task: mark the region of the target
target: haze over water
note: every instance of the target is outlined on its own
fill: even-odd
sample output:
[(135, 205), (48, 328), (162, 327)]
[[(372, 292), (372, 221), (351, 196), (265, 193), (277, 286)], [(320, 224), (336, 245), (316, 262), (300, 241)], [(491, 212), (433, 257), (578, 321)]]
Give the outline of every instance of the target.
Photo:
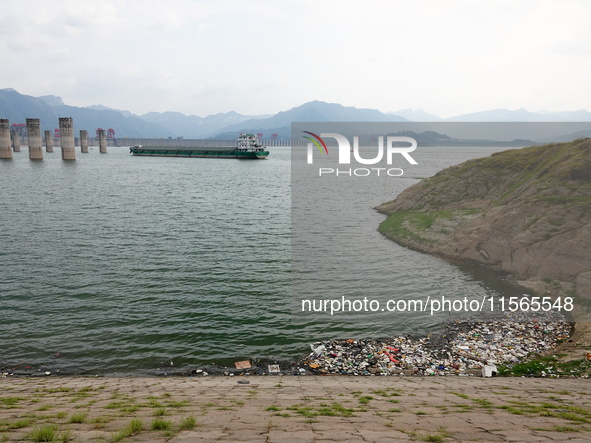
[[(296, 357), (307, 351), (309, 342), (333, 338), (377, 337), (435, 329), (442, 319), (424, 315), (408, 319), (392, 317), (369, 318), (361, 325), (336, 319), (291, 322), (290, 302), (290, 148), (275, 147), (266, 161), (132, 157), (126, 148), (110, 148), (107, 155), (100, 155), (96, 148), (88, 154), (77, 153), (77, 162), (62, 162), (59, 151), (44, 154), (43, 162), (30, 162), (26, 147), (11, 161), (0, 161), (0, 175), (3, 184), (0, 196), (0, 223), (3, 233), (0, 255), (0, 369), (30, 366), (55, 373), (142, 375), (161, 372), (163, 368), (189, 368), (205, 364), (230, 365), (233, 361), (250, 357)], [(367, 237), (367, 259), (388, 263), (389, 274), (364, 275), (369, 291), (387, 288), (392, 298), (445, 290), (458, 296), (496, 291), (470, 274), (436, 258), (405, 249), (379, 235), (376, 228), (385, 217), (371, 208), (394, 197), (397, 192), (444, 167), (500, 150), (489, 148), (426, 148), (416, 152), (421, 169), (398, 179), (392, 188), (377, 189), (366, 198), (367, 222), (360, 226), (352, 223), (343, 234)], [(419, 270), (412, 278), (402, 279), (408, 268)]]

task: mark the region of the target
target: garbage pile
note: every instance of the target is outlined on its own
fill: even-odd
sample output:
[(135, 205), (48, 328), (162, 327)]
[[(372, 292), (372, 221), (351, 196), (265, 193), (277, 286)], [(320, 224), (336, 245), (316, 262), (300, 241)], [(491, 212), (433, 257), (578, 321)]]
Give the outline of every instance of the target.
[(448, 323), (443, 334), (418, 338), (407, 336), (378, 340), (331, 340), (312, 344), (310, 354), (302, 361), (302, 365), (311, 371), (318, 374), (369, 375), (479, 375), (484, 367), (488, 369), (496, 364), (523, 361), (532, 353), (545, 353), (554, 348), (560, 340), (568, 339), (572, 330), (572, 324), (550, 315), (544, 318), (528, 319), (507, 315), (503, 318), (493, 321), (481, 322), (457, 321)]

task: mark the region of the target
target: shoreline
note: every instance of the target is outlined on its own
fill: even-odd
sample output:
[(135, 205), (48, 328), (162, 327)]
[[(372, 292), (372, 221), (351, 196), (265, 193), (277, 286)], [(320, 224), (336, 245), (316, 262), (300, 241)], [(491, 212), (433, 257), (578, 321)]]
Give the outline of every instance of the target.
[[(579, 176), (580, 166), (589, 164), (591, 139), (577, 139), (572, 141), (499, 152), (487, 157), (471, 160), (448, 168), (407, 188), (393, 200), (374, 208), (387, 216), (378, 229), (385, 237), (405, 247), (441, 258), (452, 263), (477, 263), (538, 297), (562, 304), (568, 298), (571, 308), (567, 310), (575, 322), (572, 342), (579, 343), (588, 353), (591, 349), (591, 272), (588, 267), (590, 230), (588, 203), (591, 196), (591, 183), (586, 176)], [(576, 346), (563, 345), (558, 350), (564, 361), (583, 358)]]
[[(293, 359), (252, 358), (235, 361), (235, 367), (206, 365), (198, 365), (183, 368), (163, 367), (140, 373), (62, 373), (33, 368), (5, 368), (0, 371), (0, 378), (64, 378), (73, 377), (96, 378), (189, 377), (294, 376), (326, 375), (359, 376), (484, 376), (485, 370), (501, 376), (524, 375), (530, 377), (544, 376), (553, 377), (573, 377), (588, 378), (591, 374), (591, 360), (587, 350), (574, 343), (581, 367), (573, 369), (572, 365), (565, 366), (558, 359), (562, 346), (572, 341), (573, 324), (557, 314), (533, 317), (522, 315), (505, 315), (486, 320), (459, 320), (445, 322), (440, 332), (417, 336), (408, 335), (376, 339), (334, 339), (310, 344), (311, 352)], [(532, 362), (539, 361), (544, 360), (547, 370), (541, 370)]]

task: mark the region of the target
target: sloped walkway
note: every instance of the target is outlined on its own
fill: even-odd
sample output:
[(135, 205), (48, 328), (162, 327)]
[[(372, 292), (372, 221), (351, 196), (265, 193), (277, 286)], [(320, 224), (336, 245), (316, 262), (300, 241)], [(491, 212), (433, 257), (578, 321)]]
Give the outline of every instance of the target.
[(102, 442), (122, 441), (219, 442), (241, 441), (256, 442), (309, 442), (332, 441), (362, 442), (439, 441), (562, 441), (591, 442), (591, 381), (584, 379), (541, 379), (458, 377), (390, 377), (252, 376), (245, 377), (145, 378), (0, 378), (0, 441), (24, 441), (39, 438), (34, 432), (52, 432), (55, 440)]

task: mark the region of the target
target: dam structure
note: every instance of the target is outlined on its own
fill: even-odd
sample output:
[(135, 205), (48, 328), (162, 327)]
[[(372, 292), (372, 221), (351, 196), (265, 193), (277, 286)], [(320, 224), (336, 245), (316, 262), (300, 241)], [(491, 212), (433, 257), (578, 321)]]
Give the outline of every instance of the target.
[(62, 160), (76, 160), (75, 144), (74, 140), (73, 129), (73, 119), (69, 117), (59, 118), (59, 124), (61, 144), (62, 156)]
[(0, 159), (12, 159), (13, 156), (12, 151), (10, 136), (10, 124), (8, 119), (0, 119)]
[(106, 135), (104, 129), (99, 129), (97, 130), (98, 134), (99, 146), (99, 151), (102, 155), (102, 153), (107, 153), (107, 142)]
[(27, 118), (26, 121), (27, 129), (28, 147), (29, 155), (29, 159), (34, 160), (43, 160), (43, 153), (41, 136), (40, 125), (40, 120), (35, 118)]
[(21, 152), (20, 135), (17, 131), (11, 131), (11, 135), (12, 147), (14, 152)]
[(46, 152), (50, 153), (54, 152), (54, 148), (53, 143), (54, 145), (54, 141), (51, 130), (45, 130), (44, 132), (45, 140)]
[(89, 152), (88, 131), (86, 130), (80, 130), (80, 152), (83, 153), (87, 153)]

